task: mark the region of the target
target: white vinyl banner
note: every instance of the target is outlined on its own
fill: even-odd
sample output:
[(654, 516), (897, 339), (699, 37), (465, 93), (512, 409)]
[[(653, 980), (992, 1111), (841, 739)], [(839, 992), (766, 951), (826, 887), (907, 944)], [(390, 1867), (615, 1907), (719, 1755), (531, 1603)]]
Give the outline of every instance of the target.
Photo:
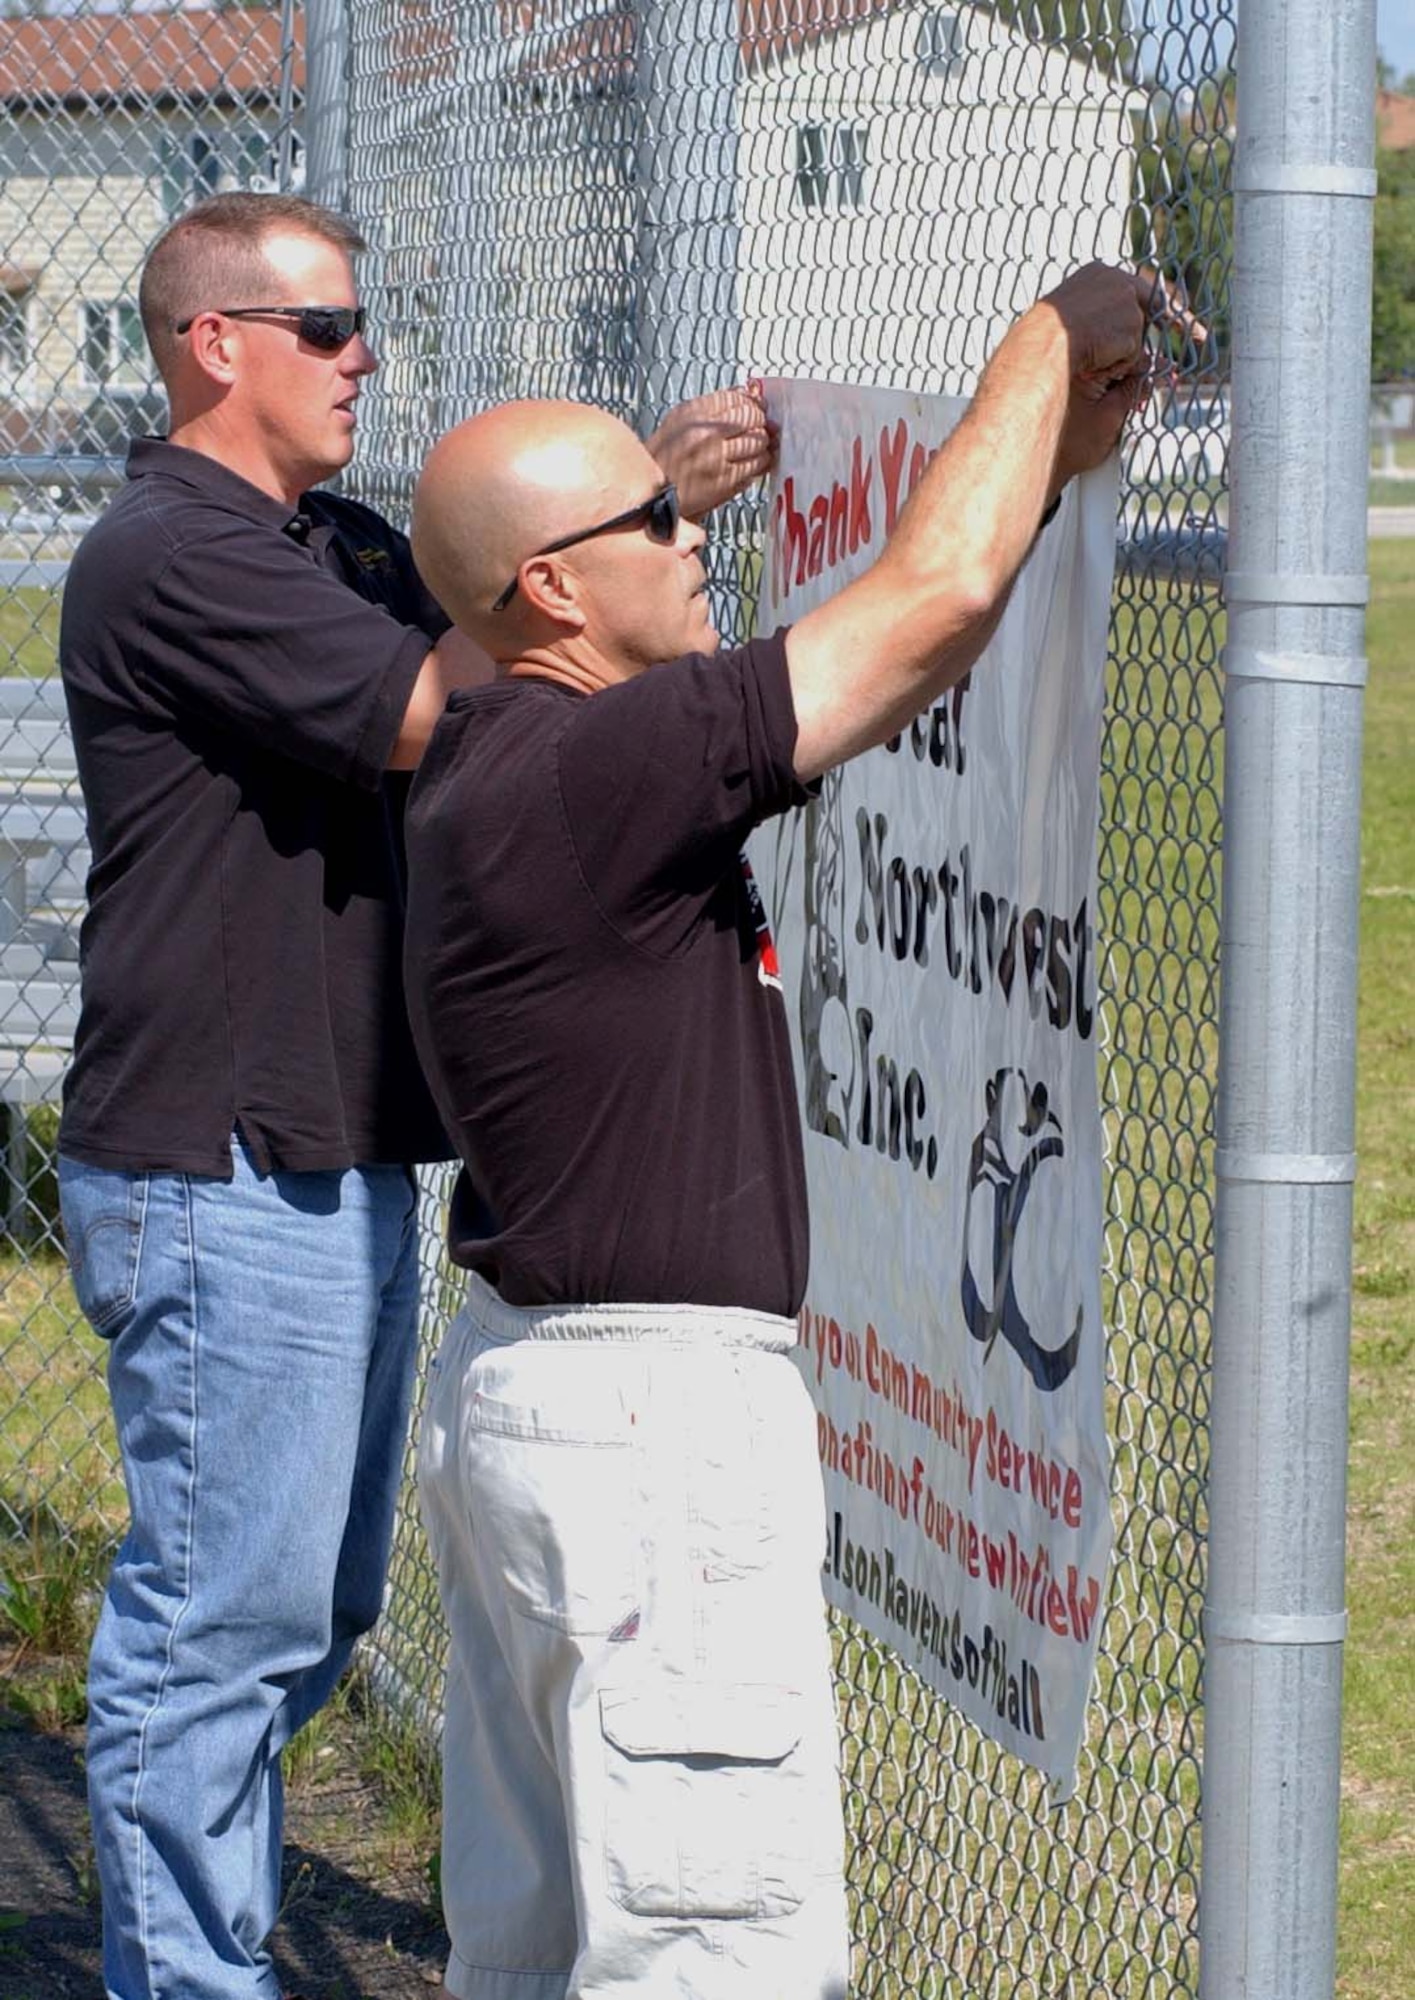
[[(827, 775), (817, 801), (756, 835), (751, 857), (771, 918), (797, 1054), (811, 1207), (812, 1259), (799, 1354), (815, 1396), (827, 1502), (826, 1592), (1001, 1744), (1047, 1774), (1058, 1798), (1071, 1790), (1106, 1594), (1111, 1535), (1100, 1300), (1101, 1172), (1096, 1056), (1095, 845), (1104, 671), (1115, 543), (1116, 474), (1110, 467), (1074, 483), (1024, 566), (997, 634), (970, 673), (893, 742)], [(757, 623), (765, 631), (794, 621), (876, 560), (906, 498), (966, 406), (961, 400), (771, 380), (767, 405), (782, 429)]]

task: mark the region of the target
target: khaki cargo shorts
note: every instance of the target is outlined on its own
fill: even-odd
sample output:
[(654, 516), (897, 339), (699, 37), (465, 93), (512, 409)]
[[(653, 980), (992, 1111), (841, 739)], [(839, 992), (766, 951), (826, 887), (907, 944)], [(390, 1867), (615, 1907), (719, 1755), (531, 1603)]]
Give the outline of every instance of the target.
[(434, 1369), (420, 1440), (419, 1487), (451, 1635), (444, 1732), (443, 1902), (453, 1948), (445, 1979), (458, 2000), (587, 2000), (634, 1994), (667, 2000), (845, 2000), (848, 1980), (837, 1725), (819, 1572), (826, 1530), (812, 1404), (793, 1359), (794, 1325), (767, 1315), (681, 1307), (516, 1310), (473, 1279), (470, 1301), (450, 1330)]

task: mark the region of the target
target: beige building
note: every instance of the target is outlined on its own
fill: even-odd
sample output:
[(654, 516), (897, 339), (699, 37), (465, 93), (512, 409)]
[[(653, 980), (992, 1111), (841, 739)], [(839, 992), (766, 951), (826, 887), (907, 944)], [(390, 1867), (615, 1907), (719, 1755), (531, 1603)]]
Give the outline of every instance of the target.
[[(275, 8), (30, 18), (0, 22), (0, 432), (9, 451), (115, 450), (131, 415), (151, 422), (161, 403), (150, 393), (152, 373), (136, 310), (137, 279), (146, 248), (165, 223), (198, 197), (230, 187), (274, 185), (282, 75), (280, 16)], [(298, 91), (302, 80), (298, 48), (290, 53), (288, 82)]]
[[(455, 315), (466, 357), (444, 356), (449, 418), (498, 395), (533, 392), (589, 396), (633, 412), (643, 382), (649, 416), (685, 392), (750, 371), (963, 392), (1015, 313), (1078, 261), (1122, 255), (1135, 158), (1135, 121), (1148, 99), (1100, 61), (1037, 43), (969, 0), (696, 0), (684, 17), (698, 32), (671, 44), (668, 9), (652, 10), (659, 36), (625, 12), (566, 0), (510, 0), (470, 21), (460, 49), (429, 50), (406, 116), (419, 130), (401, 177), (376, 191), (388, 242), (395, 207), (410, 245), (428, 242), (428, 283), (437, 292), (461, 258), (474, 266)], [(393, 39), (355, 57), (387, 93), (401, 54)], [(373, 392), (405, 426), (414, 423), (414, 403), (396, 410), (392, 369)]]
[(1100, 64), (1027, 39), (984, 6), (871, 0), (797, 1), (784, 9), (762, 6), (744, 45), (748, 71), (738, 95), (742, 208), (738, 285), (742, 357), (753, 370), (926, 391), (969, 393), (987, 356), (1018, 311), (1080, 261), (1121, 258), (1134, 158), (1134, 120), (1147, 98)]

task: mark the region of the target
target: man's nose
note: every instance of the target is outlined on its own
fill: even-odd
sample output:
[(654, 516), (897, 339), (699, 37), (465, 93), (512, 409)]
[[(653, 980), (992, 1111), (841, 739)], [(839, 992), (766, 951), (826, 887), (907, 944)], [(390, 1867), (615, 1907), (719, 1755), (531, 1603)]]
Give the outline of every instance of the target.
[(380, 365), (379, 358), (363, 334), (357, 334), (351, 344), (349, 352), (352, 359), (351, 372), (358, 376), (371, 375)]

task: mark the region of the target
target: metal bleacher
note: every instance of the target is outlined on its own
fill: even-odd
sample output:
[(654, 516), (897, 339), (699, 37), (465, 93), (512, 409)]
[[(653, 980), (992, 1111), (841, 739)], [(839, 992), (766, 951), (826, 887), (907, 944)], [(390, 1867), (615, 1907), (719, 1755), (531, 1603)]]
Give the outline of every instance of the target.
[(7, 1108), (55, 1100), (72, 1045), (78, 1010), (78, 926), (87, 861), (85, 822), (60, 681), (0, 677), (0, 1100)]
[[(12, 1210), (23, 1175), (11, 1155), (24, 1140), (28, 1107), (56, 1101), (71, 1052), (78, 1013), (78, 936), (88, 863), (85, 821), (57, 660), (43, 679), (23, 674), (19, 661), (0, 658), (0, 1114), (0, 1141), (8, 1170), (5, 1209)], [(0, 453), (0, 487), (11, 499), (0, 550), (0, 595), (61, 591), (76, 541), (123, 475), (120, 455)]]

